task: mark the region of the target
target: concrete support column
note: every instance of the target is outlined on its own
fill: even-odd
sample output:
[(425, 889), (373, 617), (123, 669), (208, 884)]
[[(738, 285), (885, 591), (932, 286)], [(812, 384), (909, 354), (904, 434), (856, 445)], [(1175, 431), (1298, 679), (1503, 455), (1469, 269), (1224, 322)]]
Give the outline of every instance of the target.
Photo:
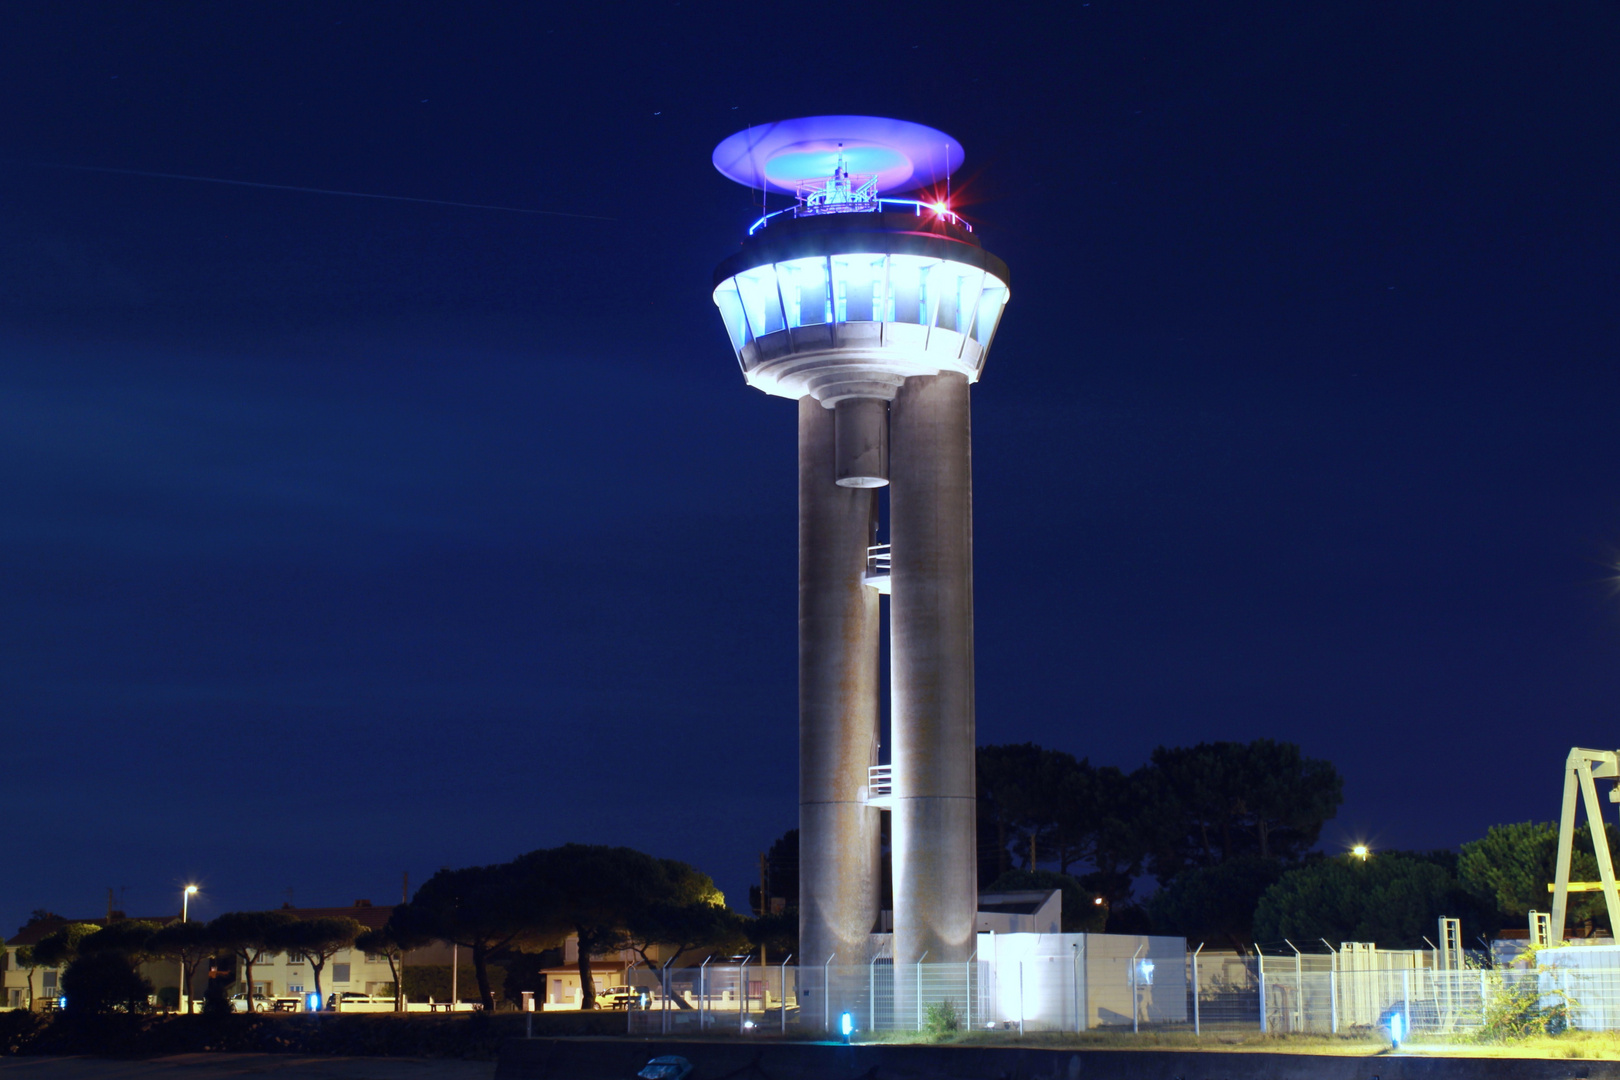
[(877, 490), (837, 486), (835, 479), (835, 414), (807, 396), (799, 401), (799, 558), (800, 964), (816, 968), (836, 953), (836, 964), (861, 964), (867, 959), (878, 906), (880, 813), (864, 803), (868, 765), (876, 764), (879, 739), (879, 596), (861, 581), (876, 525)]
[(894, 958), (898, 986), (905, 964), (967, 961), (973, 949), (977, 902), (974, 666), (969, 382), (963, 374), (908, 378), (892, 403), (890, 437), (891, 644), (892, 656), (891, 760), (894, 767), (894, 801), (891, 843), (895, 915)]

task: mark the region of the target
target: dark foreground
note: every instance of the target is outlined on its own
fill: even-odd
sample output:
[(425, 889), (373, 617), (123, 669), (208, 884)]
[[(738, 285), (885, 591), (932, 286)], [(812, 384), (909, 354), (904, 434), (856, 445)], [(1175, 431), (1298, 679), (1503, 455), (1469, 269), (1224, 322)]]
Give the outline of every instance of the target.
[(696, 1065), (690, 1080), (1046, 1080), (1440, 1080), (1620, 1080), (1620, 1061), (1407, 1057), (1385, 1054), (1356, 1057), (1253, 1052), (1134, 1050), (1077, 1050), (879, 1044), (847, 1047), (826, 1043), (641, 1042), (624, 1039), (518, 1039), (504, 1045), (493, 1080), (629, 1080), (653, 1055), (678, 1054)]
[(123, 1060), (77, 1056), (32, 1056), (0, 1058), (0, 1080), (244, 1080), (248, 1078), (267, 1080), (492, 1080), (496, 1062), (362, 1057), (313, 1056), (290, 1054), (193, 1053), (151, 1058)]

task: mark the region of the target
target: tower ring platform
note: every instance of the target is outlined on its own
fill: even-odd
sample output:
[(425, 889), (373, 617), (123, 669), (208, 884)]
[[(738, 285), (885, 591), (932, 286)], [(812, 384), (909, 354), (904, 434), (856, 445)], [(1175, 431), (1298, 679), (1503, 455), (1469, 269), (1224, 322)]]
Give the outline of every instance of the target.
[(742, 250), (720, 264), (715, 273), (714, 301), (722, 314), (746, 382), (765, 393), (795, 399), (810, 395), (828, 409), (852, 396), (890, 400), (905, 378), (954, 371), (977, 381), (1009, 293), (1007, 264), (983, 249), (965, 227), (920, 206), (914, 212), (820, 215), (775, 221), (746, 240)]

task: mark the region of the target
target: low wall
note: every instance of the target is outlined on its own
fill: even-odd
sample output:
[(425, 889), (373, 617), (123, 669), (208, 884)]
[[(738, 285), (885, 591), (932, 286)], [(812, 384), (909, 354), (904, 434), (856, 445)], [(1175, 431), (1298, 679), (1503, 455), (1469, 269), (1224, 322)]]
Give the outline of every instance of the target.
[(1255, 1052), (1021, 1049), (880, 1044), (845, 1046), (824, 1043), (666, 1042), (619, 1039), (514, 1039), (502, 1047), (494, 1080), (630, 1080), (654, 1055), (675, 1054), (686, 1058), (696, 1066), (690, 1080), (1573, 1080), (1620, 1080), (1620, 1061), (1408, 1057), (1386, 1054), (1352, 1057)]

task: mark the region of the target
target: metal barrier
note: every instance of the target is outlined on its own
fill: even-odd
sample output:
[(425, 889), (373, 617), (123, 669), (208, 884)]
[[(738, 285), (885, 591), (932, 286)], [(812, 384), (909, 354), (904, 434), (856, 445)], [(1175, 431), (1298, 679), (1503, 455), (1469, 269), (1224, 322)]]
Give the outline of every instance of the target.
[[(856, 1031), (946, 1031), (970, 1028), (1035, 1031), (1110, 1030), (1343, 1034), (1385, 1028), (1396, 1014), (1402, 1030), (1415, 1035), (1476, 1032), (1497, 1013), (1532, 1001), (1537, 1009), (1561, 1008), (1571, 1027), (1591, 1030), (1620, 1029), (1620, 970), (1572, 967), (1484, 970), (1431, 968), (1401, 954), (1260, 956), (1202, 951), (1169, 956), (1140, 943), (1131, 955), (1075, 945), (1065, 954), (1052, 949), (1020, 953), (1007, 948), (994, 960), (896, 965), (884, 957), (862, 965), (807, 965), (704, 962), (690, 967), (634, 970), (628, 978), (637, 995), (628, 1014), (628, 1032), (642, 1035), (711, 1032), (822, 1032), (838, 1030), (845, 1013)], [(1365, 966), (1376, 958), (1387, 966)]]

